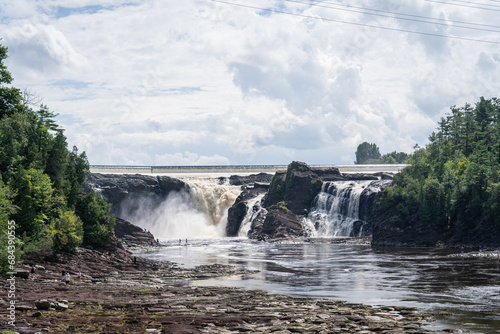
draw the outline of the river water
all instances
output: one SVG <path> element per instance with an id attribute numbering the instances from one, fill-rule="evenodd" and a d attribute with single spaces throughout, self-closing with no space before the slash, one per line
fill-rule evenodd
<path id="1" fill-rule="evenodd" d="M 367 245 L 337 244 L 325 240 L 317 242 L 295 242 L 273 243 L 234 238 L 224 238 L 211 240 L 188 240 L 188 245 L 183 239 L 181 247 L 178 241 L 164 242 L 166 247 L 141 255 L 152 259 L 172 261 L 186 267 L 211 264 L 226 264 L 260 272 L 254 274 L 213 280 L 185 282 L 194 285 L 221 285 L 264 290 L 268 292 L 296 296 L 330 298 L 371 305 L 404 306 L 414 307 L 434 315 L 436 321 L 425 325 L 430 329 L 461 328 L 483 333 L 500 333 L 500 260 L 463 258 L 449 255 L 456 251 L 437 249 L 373 249 Z"/>

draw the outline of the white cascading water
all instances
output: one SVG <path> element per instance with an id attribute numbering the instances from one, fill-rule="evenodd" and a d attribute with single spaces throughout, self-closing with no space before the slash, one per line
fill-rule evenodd
<path id="1" fill-rule="evenodd" d="M 184 179 L 183 181 L 189 185 L 190 191 L 171 192 L 159 205 L 153 205 L 153 199 L 145 197 L 130 199 L 123 202 L 121 206 L 122 210 L 120 216 L 133 223 L 152 232 L 158 238 L 162 240 L 182 239 L 213 238 L 224 237 L 227 220 L 227 211 L 241 192 L 241 187 L 224 184 L 220 184 L 218 179 Z M 127 210 L 128 207 L 134 207 L 136 210 Z M 134 201 L 129 203 L 126 201 Z"/>
<path id="2" fill-rule="evenodd" d="M 304 220 L 304 225 L 307 235 L 315 237 L 328 237 L 351 236 L 354 223 L 360 221 L 359 212 L 360 200 L 363 190 L 373 181 L 336 181 L 334 182 L 327 182 L 323 183 L 321 191 L 314 200 L 310 211 L 308 215 Z M 362 229 L 358 234 L 362 235 Z"/>
<path id="3" fill-rule="evenodd" d="M 251 228 L 252 223 L 262 210 L 262 200 L 265 194 L 263 193 L 247 201 L 248 208 L 247 213 L 245 217 L 241 223 L 240 228 L 238 232 L 238 237 L 247 237 L 249 232 Z"/>

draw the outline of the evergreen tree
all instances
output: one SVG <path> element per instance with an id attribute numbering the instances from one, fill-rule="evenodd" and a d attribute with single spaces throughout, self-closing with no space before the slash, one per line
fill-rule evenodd
<path id="1" fill-rule="evenodd" d="M 29 98 L 16 88 L 8 86 L 12 83 L 12 77 L 4 64 L 7 54 L 7 48 L 0 45 L 0 224 L 0 240 L 4 246 L 8 219 L 14 220 L 16 224 L 16 242 L 18 251 L 23 246 L 25 255 L 41 255 L 52 250 L 73 251 L 85 240 L 91 245 L 103 245 L 113 234 L 114 218 L 108 216 L 110 207 L 103 198 L 95 194 L 85 196 L 80 190 L 89 171 L 89 166 L 85 152 L 79 153 L 76 147 L 69 151 L 63 129 L 58 126 L 55 120 L 56 115 L 43 105 L 37 110 L 31 109 Z M 0 270 L 5 273 L 4 259 L 0 257 Z M 78 216 L 74 211 L 77 203 L 83 203 L 78 208 Z"/>
<path id="2" fill-rule="evenodd" d="M 403 234 L 410 230 L 425 234 L 431 243 L 431 234 L 435 241 L 449 239 L 466 243 L 469 237 L 484 240 L 500 239 L 499 216 L 500 200 L 499 191 L 500 169 L 499 148 L 500 124 L 500 104 L 497 98 L 489 100 L 483 98 L 473 107 L 469 104 L 459 108 L 455 106 L 451 107 L 451 112 L 439 121 L 437 131 L 429 136 L 429 144 L 424 148 L 417 148 L 408 161 L 411 165 L 394 178 L 393 186 L 386 189 L 380 204 L 391 222 L 404 221 L 410 223 L 399 231 Z"/>

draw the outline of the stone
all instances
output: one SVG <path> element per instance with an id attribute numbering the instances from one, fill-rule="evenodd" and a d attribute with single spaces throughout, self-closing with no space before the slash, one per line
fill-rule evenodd
<path id="1" fill-rule="evenodd" d="M 14 272 L 14 276 L 17 277 L 25 279 L 28 279 L 30 276 L 30 272 L 27 270 L 17 270 Z"/>
<path id="2" fill-rule="evenodd" d="M 66 310 L 68 309 L 68 305 L 63 303 L 56 303 L 58 302 L 51 304 L 52 307 L 57 310 Z"/>
<path id="3" fill-rule="evenodd" d="M 48 300 L 38 300 L 34 302 L 37 309 L 42 310 L 49 310 L 51 306 L 51 302 Z"/>
<path id="4" fill-rule="evenodd" d="M 34 313 L 33 313 L 32 317 L 43 317 L 43 316 L 42 312 L 38 311 Z"/>

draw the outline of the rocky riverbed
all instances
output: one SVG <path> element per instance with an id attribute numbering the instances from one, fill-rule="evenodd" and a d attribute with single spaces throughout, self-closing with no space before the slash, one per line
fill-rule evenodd
<path id="1" fill-rule="evenodd" d="M 267 333 L 404 333 L 424 334 L 429 333 L 465 333 L 459 329 L 452 329 L 435 332 L 422 327 L 429 316 L 405 307 L 373 307 L 334 300 L 311 298 L 303 298 L 269 294 L 264 292 L 222 287 L 194 287 L 189 285 L 188 281 L 224 276 L 236 276 L 250 273 L 223 265 L 202 266 L 191 269 L 182 268 L 170 262 L 157 262 L 137 257 L 134 264 L 134 256 L 123 252 L 103 253 L 80 248 L 76 255 L 59 254 L 48 261 L 36 263 L 36 277 L 24 278 L 16 277 L 16 331 L 20 333 L 50 332 L 57 333 L 237 333 L 244 332 Z M 0 299 L 2 324 L 6 323 L 7 301 L 5 290 Z M 67 286 L 61 280 L 61 271 L 69 271 L 74 280 Z M 30 269 L 30 263 L 20 265 L 20 271 Z M 78 270 L 83 274 L 81 282 L 75 279 Z"/>

